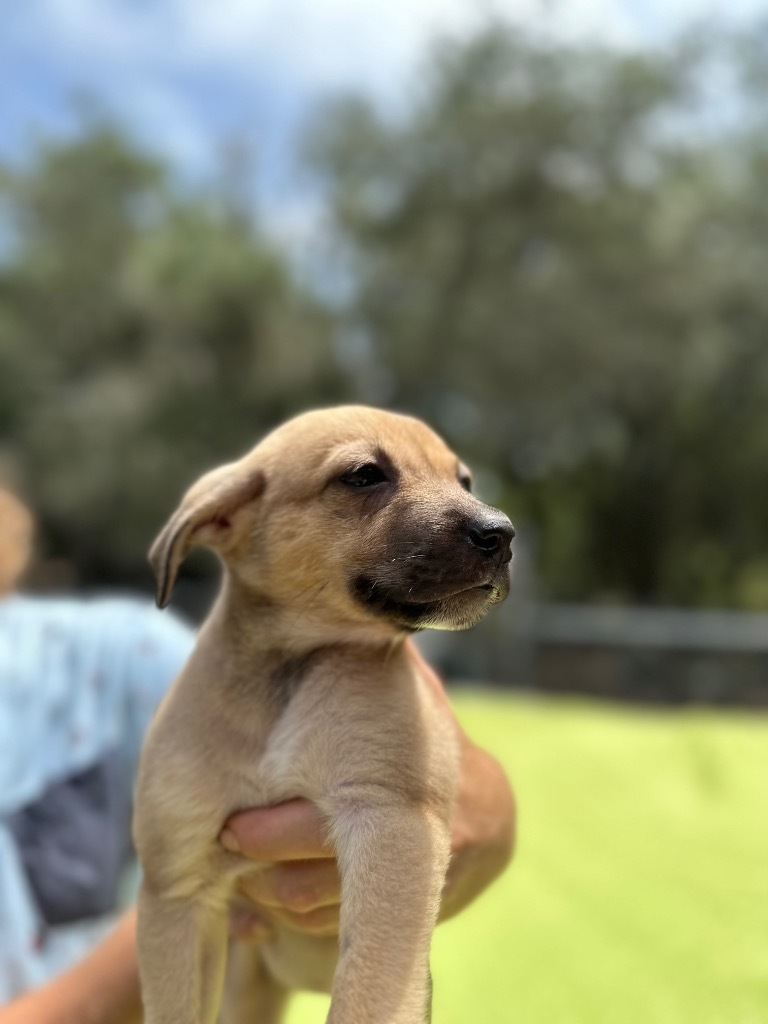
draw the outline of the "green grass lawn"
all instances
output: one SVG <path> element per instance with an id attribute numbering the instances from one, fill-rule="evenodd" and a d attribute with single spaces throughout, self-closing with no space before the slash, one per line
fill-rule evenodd
<path id="1" fill-rule="evenodd" d="M 434 1024 L 768 1024 L 768 717 L 712 711 L 652 711 L 564 701 L 550 702 L 460 694 L 454 702 L 468 732 L 501 759 L 513 781 L 520 806 L 518 852 L 510 871 L 461 916 L 438 929 L 433 946 Z M 321 1024 L 328 1000 L 302 994 L 291 1007 L 290 1024 Z"/>

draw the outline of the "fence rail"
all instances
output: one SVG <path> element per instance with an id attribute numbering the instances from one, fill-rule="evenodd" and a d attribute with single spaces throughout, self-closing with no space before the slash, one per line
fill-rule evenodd
<path id="1" fill-rule="evenodd" d="M 768 654 L 768 614 L 727 611 L 698 611 L 675 608 L 602 607 L 558 604 L 543 604 L 536 609 L 533 616 L 534 639 L 536 643 L 561 644 L 580 646 L 627 647 L 658 650 Z"/>
<path id="2" fill-rule="evenodd" d="M 674 608 L 603 607 L 529 602 L 517 595 L 468 634 L 426 634 L 421 642 L 427 652 L 449 676 L 483 680 L 499 686 L 520 687 L 537 691 L 591 695 L 609 699 L 624 699 L 674 704 L 697 702 L 768 708 L 768 615 L 727 611 L 698 611 Z"/>

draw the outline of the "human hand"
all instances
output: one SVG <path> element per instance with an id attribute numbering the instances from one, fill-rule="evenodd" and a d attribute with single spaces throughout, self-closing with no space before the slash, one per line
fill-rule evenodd
<path id="1" fill-rule="evenodd" d="M 456 720 L 460 743 L 460 770 L 452 818 L 451 858 L 442 895 L 439 921 L 444 921 L 460 912 L 487 888 L 504 870 L 512 857 L 516 839 L 517 809 L 513 791 L 502 767 L 492 756 L 472 742 Z M 407 648 L 414 665 L 439 699 L 443 701 L 449 713 L 453 713 L 441 680 L 412 641 L 408 639 Z"/>
<path id="2" fill-rule="evenodd" d="M 230 817 L 221 835 L 221 842 L 227 849 L 268 866 L 256 869 L 241 880 L 240 891 L 247 902 L 240 901 L 232 919 L 232 932 L 236 937 L 253 940 L 265 939 L 277 923 L 310 935 L 338 935 L 341 885 L 334 852 L 326 836 L 324 822 L 317 808 L 308 800 L 296 799 L 271 807 L 242 811 Z"/>
<path id="3" fill-rule="evenodd" d="M 273 807 L 247 810 L 229 817 L 220 839 L 225 847 L 248 858 L 268 865 L 243 878 L 239 889 L 246 899 L 233 915 L 232 930 L 237 937 L 258 941 L 267 937 L 276 923 L 310 935 L 329 936 L 338 935 L 341 886 L 336 860 L 318 809 L 307 800 L 297 799 Z M 511 856 L 514 843 L 516 811 L 512 790 L 500 765 L 486 752 L 473 744 L 459 727 L 461 758 L 458 791 L 452 819 L 452 855 L 441 902 L 440 921 L 451 917 L 468 905 L 504 870 Z M 409 643 L 409 655 L 432 688 L 448 704 L 440 680 L 413 645 Z"/>
<path id="4" fill-rule="evenodd" d="M 0 1009 L 0 1024 L 126 1024 L 140 1024 L 142 1018 L 136 946 L 136 912 L 132 909 L 124 914 L 113 931 L 80 961 L 45 984 L 28 992 Z"/>

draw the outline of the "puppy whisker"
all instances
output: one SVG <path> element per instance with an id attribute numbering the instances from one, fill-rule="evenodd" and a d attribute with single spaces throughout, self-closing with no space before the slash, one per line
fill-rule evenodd
<path id="1" fill-rule="evenodd" d="M 314 584 L 300 593 L 299 597 L 302 598 L 309 594 L 307 599 L 301 603 L 294 620 L 296 622 L 300 621 L 301 617 L 316 603 L 329 584 L 330 580 L 326 580 Z"/>
<path id="2" fill-rule="evenodd" d="M 326 580 L 318 584 L 314 585 L 314 591 L 310 594 L 310 598 L 305 604 L 305 608 L 307 607 L 317 600 L 322 593 L 328 586 L 330 581 Z M 307 589 L 312 591 L 312 587 Z M 307 594 L 307 591 L 303 592 Z"/>

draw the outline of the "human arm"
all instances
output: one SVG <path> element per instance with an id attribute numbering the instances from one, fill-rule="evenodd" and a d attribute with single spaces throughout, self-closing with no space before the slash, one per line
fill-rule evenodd
<path id="1" fill-rule="evenodd" d="M 257 941 L 267 936 L 277 920 L 307 934 L 336 936 L 339 926 L 340 881 L 333 852 L 327 840 L 322 819 L 316 808 L 306 800 L 295 800 L 273 807 L 242 812 L 230 818 L 223 836 L 229 833 L 245 856 L 272 865 L 249 876 L 243 886 L 250 900 L 250 910 L 243 904 L 233 913 L 232 930 L 236 936 Z M 453 820 L 451 861 L 442 900 L 440 921 L 454 916 L 475 899 L 502 872 L 512 855 L 516 818 L 514 798 L 504 772 L 495 759 L 472 742 L 459 727 L 461 760 L 458 791 Z M 135 945 L 135 912 L 130 911 L 121 920 L 116 930 L 75 968 L 37 990 L 0 1009 L 0 1024 L 134 1024 L 140 1020 L 140 997 Z M 413 657 L 423 663 L 431 685 L 443 693 L 441 682 L 414 649 Z"/>
<path id="2" fill-rule="evenodd" d="M 137 1024 L 141 1019 L 138 974 L 135 947 L 135 911 L 131 910 L 124 915 L 113 932 L 76 966 L 45 985 L 26 994 L 0 1009 L 0 1024 Z"/>
<path id="3" fill-rule="evenodd" d="M 229 826 L 245 854 L 273 864 L 250 877 L 244 886 L 254 908 L 245 914 L 241 909 L 233 918 L 233 933 L 254 940 L 265 937 L 276 919 L 308 934 L 337 935 L 339 922 L 340 883 L 336 863 L 325 836 L 322 818 L 310 802 L 299 799 L 271 808 L 243 812 L 230 819 Z M 462 760 L 458 797 L 453 821 L 452 856 L 439 918 L 447 920 L 468 905 L 501 873 L 511 856 L 516 812 L 511 790 L 499 763 L 461 734 Z M 113 933 L 77 966 L 47 984 L 0 1009 L 0 1024 L 136 1024 L 140 1019 L 140 997 L 135 945 L 135 911 L 127 912 Z"/>
<path id="4" fill-rule="evenodd" d="M 340 879 L 332 850 L 324 834 L 322 817 L 310 802 L 296 799 L 278 807 L 241 812 L 229 820 L 225 845 L 234 841 L 240 852 L 254 860 L 269 862 L 271 866 L 246 877 L 241 885 L 252 906 L 250 912 L 238 915 L 233 928 L 240 937 L 258 939 L 269 933 L 272 920 L 312 935 L 336 935 L 339 927 Z M 512 854 L 515 817 L 514 797 L 502 769 L 492 757 L 463 736 L 463 766 L 453 823 L 452 856 L 441 903 L 440 922 L 452 918 L 478 897 L 505 868 Z"/>

